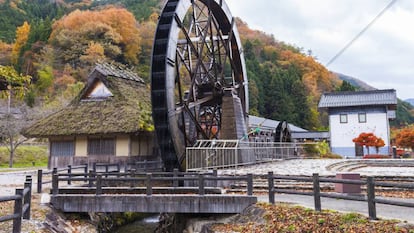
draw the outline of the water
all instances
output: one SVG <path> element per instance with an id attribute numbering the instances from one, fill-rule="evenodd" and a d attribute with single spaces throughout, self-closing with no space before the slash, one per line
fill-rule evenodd
<path id="1" fill-rule="evenodd" d="M 154 215 L 134 222 L 125 226 L 119 228 L 113 233 L 153 233 L 157 226 L 158 226 L 159 220 L 159 215 Z"/>

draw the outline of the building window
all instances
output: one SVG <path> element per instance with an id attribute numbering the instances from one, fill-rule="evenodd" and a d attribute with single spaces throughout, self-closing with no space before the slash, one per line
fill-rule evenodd
<path id="1" fill-rule="evenodd" d="M 346 114 L 340 114 L 340 123 L 347 123 L 348 121 L 348 115 Z"/>
<path id="2" fill-rule="evenodd" d="M 358 116 L 359 123 L 366 123 L 367 121 L 366 117 L 366 113 L 359 113 Z"/>
<path id="3" fill-rule="evenodd" d="M 74 156 L 74 141 L 51 141 L 50 146 L 50 150 L 51 156 Z"/>
<path id="4" fill-rule="evenodd" d="M 88 155 L 115 155 L 115 139 L 113 138 L 89 138 L 88 141 L 88 145 L 87 152 L 88 150 Z"/>

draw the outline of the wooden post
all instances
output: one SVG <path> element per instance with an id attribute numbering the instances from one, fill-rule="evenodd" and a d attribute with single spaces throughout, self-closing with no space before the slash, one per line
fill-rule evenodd
<path id="1" fill-rule="evenodd" d="M 375 187 L 374 178 L 372 177 L 367 177 L 367 198 L 368 206 L 369 218 L 372 220 L 377 220 L 376 211 L 375 192 Z"/>
<path id="2" fill-rule="evenodd" d="M 199 195 L 205 195 L 204 179 L 204 174 L 199 174 L 198 180 L 199 190 Z"/>
<path id="3" fill-rule="evenodd" d="M 52 177 L 52 194 L 55 195 L 59 194 L 59 189 L 58 191 L 59 187 L 58 174 L 53 174 Z"/>
<path id="4" fill-rule="evenodd" d="M 274 189 L 274 185 L 273 172 L 268 172 L 268 191 L 269 199 L 269 203 L 274 204 L 275 202 Z"/>
<path id="5" fill-rule="evenodd" d="M 93 184 L 94 172 L 95 171 L 91 170 L 89 172 L 89 180 L 88 178 L 89 182 L 89 187 L 93 187 Z"/>
<path id="6" fill-rule="evenodd" d="M 39 169 L 41 170 L 38 170 L 37 177 L 37 193 L 41 193 L 42 191 L 42 182 L 43 170 Z"/>
<path id="7" fill-rule="evenodd" d="M 16 189 L 15 194 L 21 197 L 20 198 L 15 199 L 14 208 L 14 214 L 19 217 L 17 217 L 13 219 L 13 233 L 19 233 L 21 232 L 22 214 L 23 190 L 24 189 Z"/>
<path id="8" fill-rule="evenodd" d="M 26 195 L 23 196 L 23 205 L 28 204 L 28 208 L 27 209 L 23 214 L 23 219 L 30 219 L 31 207 L 31 198 L 32 182 L 30 177 L 30 180 L 27 180 L 24 185 L 25 190 L 27 187 L 29 190 Z"/>
<path id="9" fill-rule="evenodd" d="M 102 175 L 97 175 L 96 186 L 96 195 L 101 195 L 102 193 Z"/>
<path id="10" fill-rule="evenodd" d="M 248 196 L 252 196 L 253 194 L 253 174 L 247 174 L 247 192 Z"/>
<path id="11" fill-rule="evenodd" d="M 71 177 L 72 170 L 72 166 L 70 165 L 68 165 L 68 179 L 67 184 L 70 185 L 71 185 L 71 181 L 72 175 Z"/>
<path id="12" fill-rule="evenodd" d="M 130 172 L 130 177 L 133 178 L 135 177 L 135 169 L 131 169 Z M 133 187 L 137 186 L 137 182 L 134 180 L 132 180 L 130 184 L 131 187 Z"/>
<path id="13" fill-rule="evenodd" d="M 151 196 L 152 194 L 152 182 L 151 184 L 152 179 L 152 175 L 151 173 L 147 173 L 146 180 L 146 194 L 147 196 Z"/>
<path id="14" fill-rule="evenodd" d="M 57 174 L 58 172 L 56 166 L 54 169 L 53 167 L 53 171 L 52 174 Z"/>
<path id="15" fill-rule="evenodd" d="M 218 174 L 217 169 L 214 169 L 213 172 L 213 174 L 212 174 L 214 178 L 215 178 L 217 178 Z M 212 186 L 217 187 L 218 186 L 218 182 L 217 179 L 216 179 L 214 180 L 213 184 L 215 184 Z"/>
<path id="16" fill-rule="evenodd" d="M 174 188 L 178 187 L 178 180 L 176 179 L 174 179 L 178 177 L 178 172 L 180 171 L 176 168 L 174 168 L 173 171 L 173 186 Z"/>
<path id="17" fill-rule="evenodd" d="M 86 180 L 88 176 L 88 164 L 83 165 L 86 166 L 84 168 L 84 172 L 85 176 L 84 174 L 85 182 L 87 182 L 87 180 Z"/>
<path id="18" fill-rule="evenodd" d="M 109 164 L 105 164 L 105 174 L 106 172 L 105 177 L 108 177 L 109 169 L 110 164 L 109 166 Z"/>
<path id="19" fill-rule="evenodd" d="M 320 188 L 320 184 L 319 177 L 318 173 L 313 173 L 313 184 L 314 200 L 315 210 L 320 212 L 321 210 L 321 201 Z"/>

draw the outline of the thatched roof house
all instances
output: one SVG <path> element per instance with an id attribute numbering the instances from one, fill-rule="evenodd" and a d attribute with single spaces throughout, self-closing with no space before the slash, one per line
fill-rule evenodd
<path id="1" fill-rule="evenodd" d="M 24 130 L 23 134 L 27 137 L 48 138 L 50 142 L 50 167 L 61 167 L 71 164 L 76 165 L 84 163 L 102 162 L 117 163 L 140 159 L 139 156 L 147 157 L 153 155 L 153 126 L 151 114 L 150 92 L 148 87 L 138 75 L 130 71 L 108 64 L 98 64 L 88 77 L 88 83 L 76 98 L 65 108 L 37 122 Z"/>

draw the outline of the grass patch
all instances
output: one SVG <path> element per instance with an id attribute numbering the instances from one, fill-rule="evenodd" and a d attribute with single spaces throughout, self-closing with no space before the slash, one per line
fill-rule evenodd
<path id="1" fill-rule="evenodd" d="M 13 168 L 41 167 L 47 166 L 48 160 L 48 150 L 47 146 L 27 145 L 21 145 L 16 149 L 13 164 Z M 3 145 L 0 149 L 0 168 L 8 168 L 9 158 L 9 150 L 5 147 Z"/>

